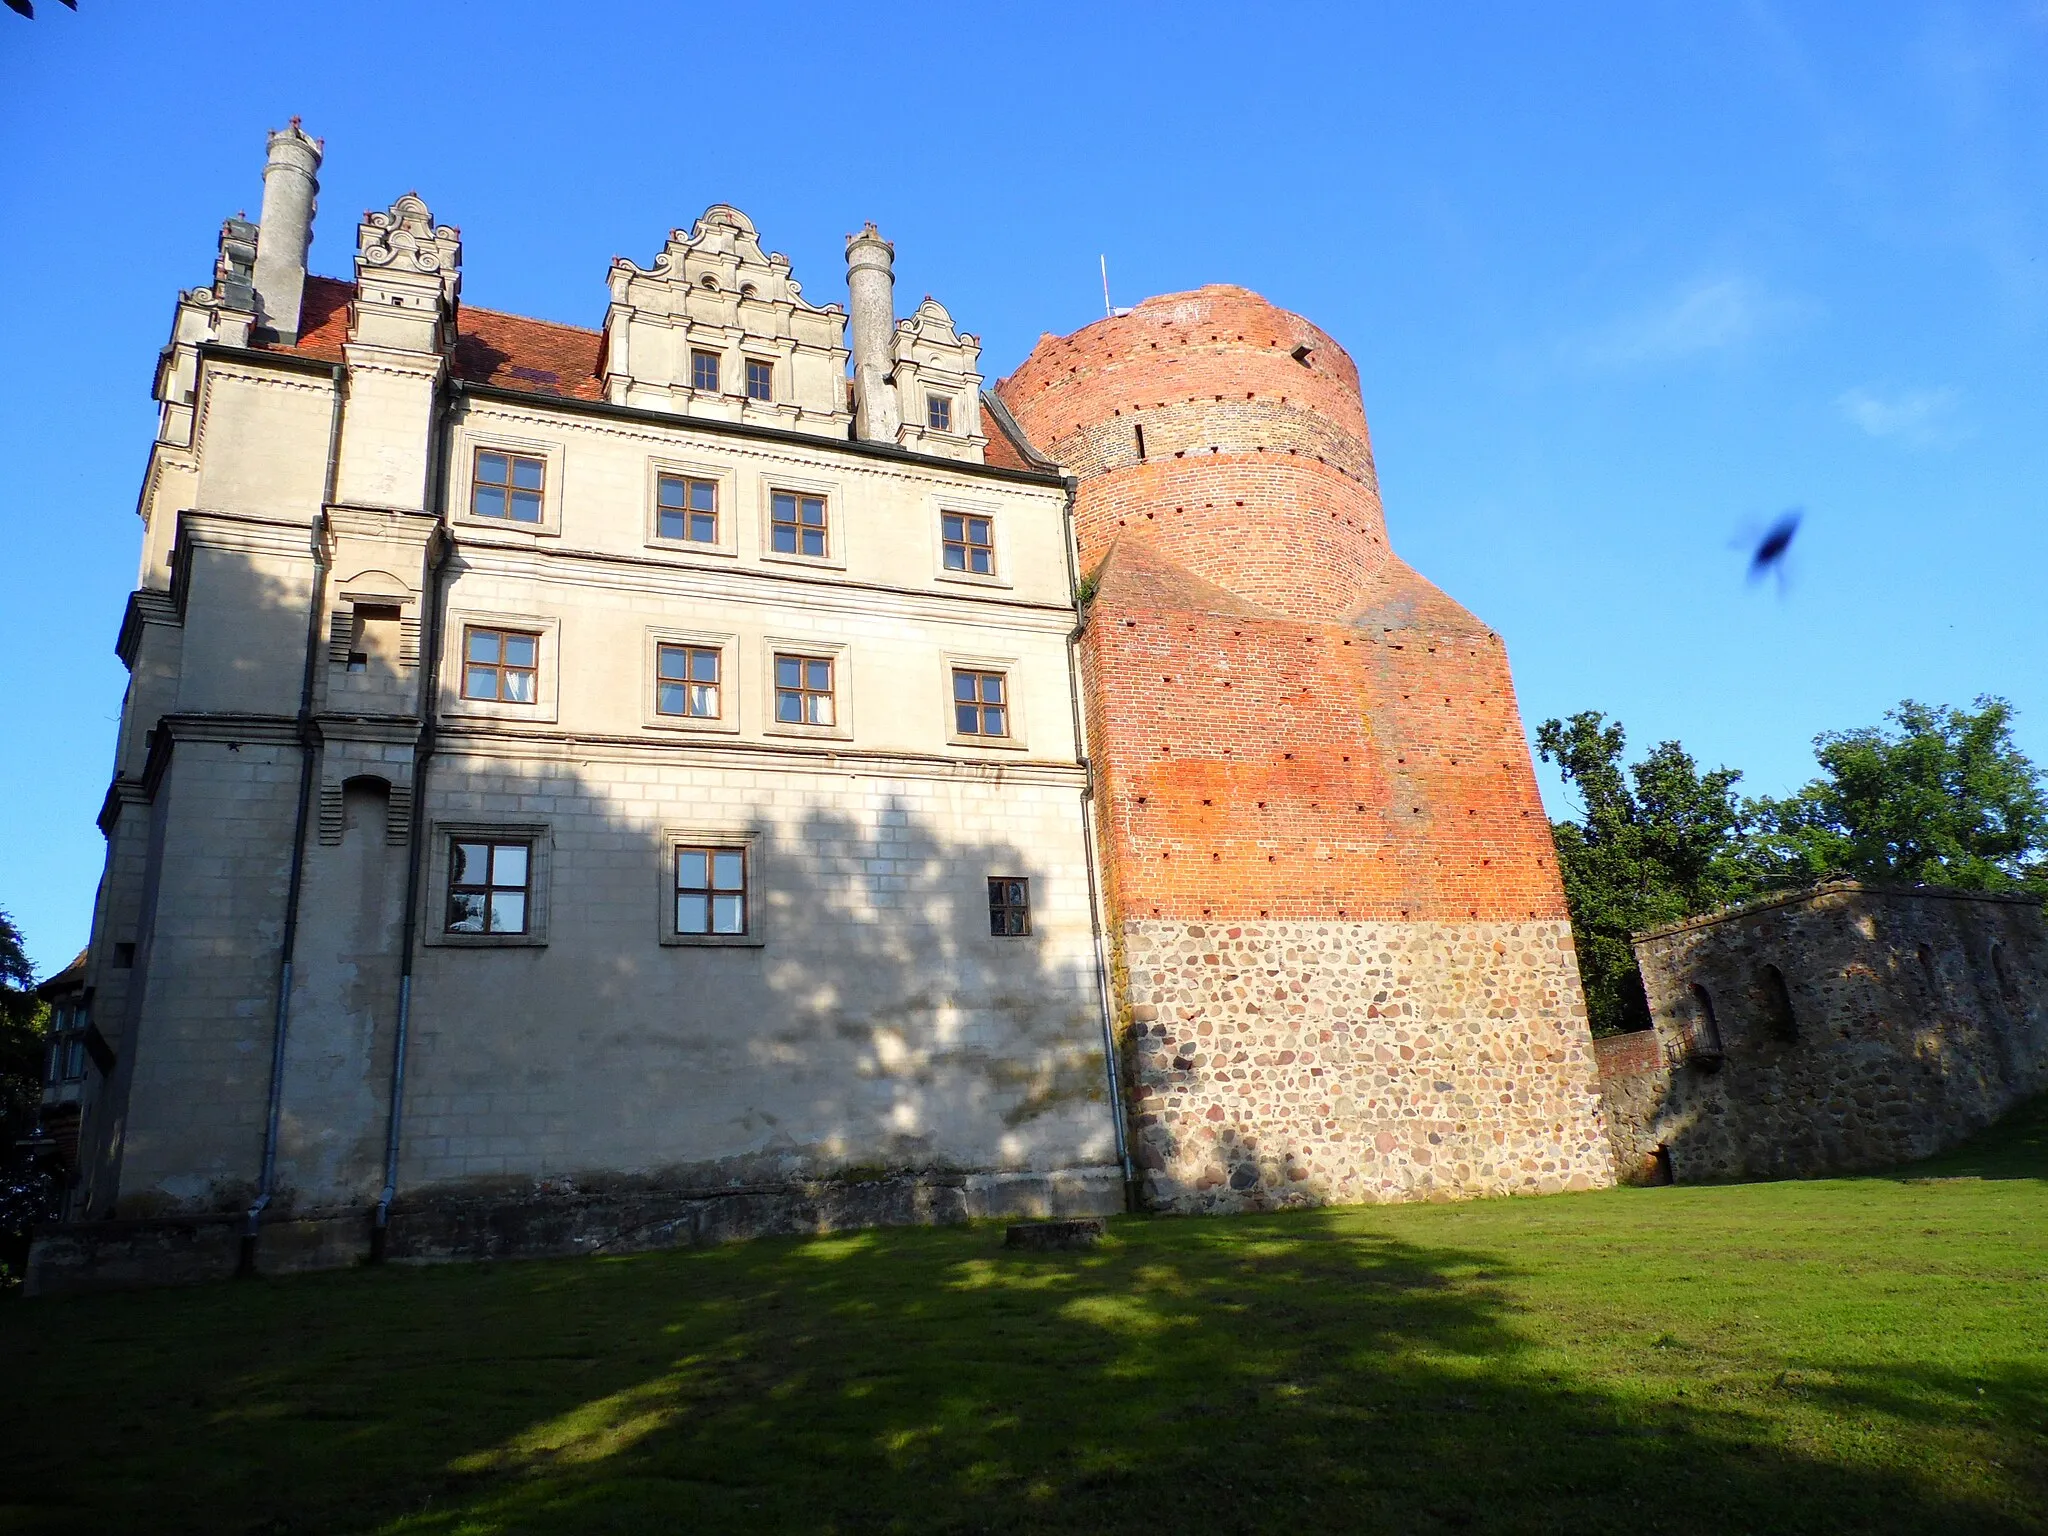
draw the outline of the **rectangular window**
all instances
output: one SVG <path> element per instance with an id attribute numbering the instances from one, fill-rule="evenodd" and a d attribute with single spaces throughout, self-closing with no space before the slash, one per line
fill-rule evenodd
<path id="1" fill-rule="evenodd" d="M 716 353 L 693 349 L 691 356 L 691 369 L 692 389 L 699 391 L 715 393 L 719 391 L 720 359 Z"/>
<path id="2" fill-rule="evenodd" d="M 988 877 L 990 930 L 992 936 L 1022 936 L 1031 933 L 1029 879 L 1009 877 Z"/>
<path id="3" fill-rule="evenodd" d="M 773 366 L 771 362 L 749 359 L 745 363 L 746 375 L 746 391 L 748 398 L 756 401 L 773 402 Z"/>
<path id="4" fill-rule="evenodd" d="M 992 519 L 987 516 L 947 512 L 942 514 L 943 565 L 945 569 L 979 575 L 993 575 Z"/>
<path id="5" fill-rule="evenodd" d="M 1005 677 L 1003 673 L 956 669 L 952 672 L 956 733 L 963 736 L 1002 738 L 1009 735 Z"/>
<path id="6" fill-rule="evenodd" d="M 929 395 L 927 399 L 927 410 L 928 426 L 930 430 L 949 433 L 952 429 L 952 398 L 940 395 Z"/>
<path id="7" fill-rule="evenodd" d="M 836 723 L 834 692 L 834 662 L 831 658 L 778 654 L 775 658 L 775 719 L 779 723 L 830 727 Z"/>
<path id="8" fill-rule="evenodd" d="M 699 719 L 717 719 L 722 716 L 721 653 L 717 648 L 677 644 L 662 644 L 657 647 L 657 710 L 660 714 Z"/>
<path id="9" fill-rule="evenodd" d="M 457 838 L 452 841 L 446 932 L 465 934 L 524 934 L 527 930 L 532 846 L 526 841 L 500 842 Z"/>
<path id="10" fill-rule="evenodd" d="M 471 700 L 528 704 L 537 702 L 538 634 L 465 626 L 462 696 Z"/>
<path id="11" fill-rule="evenodd" d="M 657 479 L 657 534 L 659 538 L 713 544 L 718 540 L 717 484 L 713 480 L 662 473 Z"/>
<path id="12" fill-rule="evenodd" d="M 676 930 L 679 935 L 745 935 L 748 931 L 746 850 L 735 847 L 677 846 L 676 851 Z"/>
<path id="13" fill-rule="evenodd" d="M 546 462 L 542 458 L 486 449 L 476 450 L 471 495 L 471 513 L 476 516 L 538 525 L 542 519 Z"/>
<path id="14" fill-rule="evenodd" d="M 773 552 L 823 558 L 829 556 L 829 536 L 826 499 L 820 495 L 778 490 L 771 494 L 771 544 Z"/>

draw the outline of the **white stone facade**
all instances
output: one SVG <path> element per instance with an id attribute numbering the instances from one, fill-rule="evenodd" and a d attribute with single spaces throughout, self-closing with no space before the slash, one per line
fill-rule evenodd
<path id="1" fill-rule="evenodd" d="M 930 299 L 888 341 L 907 389 L 888 442 L 857 438 L 843 308 L 813 306 L 738 210 L 714 206 L 645 270 L 616 262 L 602 335 L 538 327 L 536 346 L 588 347 L 587 375 L 564 383 L 558 354 L 500 357 L 511 316 L 472 332 L 460 300 L 460 238 L 412 194 L 361 223 L 352 290 L 266 261 L 260 230 L 229 220 L 213 287 L 183 295 L 157 385 L 162 417 L 143 492 L 141 574 L 119 647 L 130 670 L 87 979 L 115 1070 L 90 1085 L 71 1223 L 218 1213 L 249 1233 L 328 1219 L 327 1263 L 441 1203 L 547 1204 L 623 1187 L 683 1201 L 923 1178 L 954 1193 L 786 1205 L 812 1213 L 1103 1209 L 1124 1199 L 1069 636 L 1076 625 L 1067 490 L 1056 474 L 983 463 L 977 345 Z M 692 933 L 691 850 L 724 850 L 745 867 L 739 932 Z M 452 892 L 459 847 L 499 846 L 520 884 Z M 991 880 L 1028 882 L 1029 932 L 992 933 Z M 778 658 L 823 664 L 824 693 L 778 703 Z M 517 914 L 503 932 L 451 930 L 451 895 Z M 971 673 L 1003 711 L 962 730 L 954 672 Z M 278 294 L 307 295 L 293 326 L 258 310 L 251 268 Z M 663 666 L 716 668 L 694 708 L 663 684 Z M 272 140 L 296 178 L 319 147 L 295 129 Z M 493 645 L 505 670 L 482 680 L 472 647 Z"/>

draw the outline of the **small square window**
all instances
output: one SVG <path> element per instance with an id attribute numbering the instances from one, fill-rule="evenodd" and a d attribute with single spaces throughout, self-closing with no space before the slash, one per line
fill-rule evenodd
<path id="1" fill-rule="evenodd" d="M 471 492 L 471 512 L 474 516 L 534 524 L 541 523 L 545 480 L 545 462 L 542 458 L 480 448 L 475 453 Z"/>
<path id="2" fill-rule="evenodd" d="M 716 647 L 661 643 L 657 648 L 657 710 L 660 714 L 697 719 L 720 719 L 722 714 L 722 654 Z"/>
<path id="3" fill-rule="evenodd" d="M 458 837 L 452 840 L 447 913 L 443 930 L 449 933 L 518 935 L 527 933 L 532 845 L 526 841 L 496 842 Z"/>
<path id="4" fill-rule="evenodd" d="M 657 478 L 657 534 L 659 538 L 710 544 L 718 542 L 718 485 L 712 480 L 664 473 Z"/>
<path id="5" fill-rule="evenodd" d="M 992 520 L 989 516 L 947 512 L 942 517 L 943 566 L 947 570 L 979 575 L 994 574 Z"/>
<path id="6" fill-rule="evenodd" d="M 538 634 L 517 631 L 465 626 L 462 696 L 470 700 L 532 704 L 537 701 Z"/>
<path id="7" fill-rule="evenodd" d="M 676 934 L 738 936 L 748 933 L 747 851 L 740 847 L 678 846 L 675 851 L 676 889 Z"/>
<path id="8" fill-rule="evenodd" d="M 830 550 L 827 504 L 824 496 L 777 490 L 771 494 L 771 547 L 774 552 L 818 558 L 828 558 Z"/>
<path id="9" fill-rule="evenodd" d="M 716 353 L 694 349 L 691 354 L 691 372 L 692 388 L 697 391 L 716 393 L 720 387 L 720 358 Z"/>
<path id="10" fill-rule="evenodd" d="M 927 399 L 927 423 L 930 430 L 950 433 L 953 429 L 953 403 L 950 397 L 939 395 L 929 395 Z"/>
<path id="11" fill-rule="evenodd" d="M 745 366 L 746 372 L 746 392 L 749 399 L 762 402 L 772 402 L 774 397 L 773 390 L 773 366 L 770 362 L 747 358 Z"/>
<path id="12" fill-rule="evenodd" d="M 953 702 L 956 731 L 959 735 L 1002 739 L 1009 734 L 1005 675 L 1000 673 L 955 668 L 953 672 Z"/>
<path id="13" fill-rule="evenodd" d="M 775 660 L 775 719 L 780 724 L 787 724 L 830 727 L 836 724 L 833 659 L 828 658 L 777 653 Z"/>
<path id="14" fill-rule="evenodd" d="M 1014 877 L 988 877 L 990 930 L 992 936 L 1022 936 L 1031 934 L 1029 879 Z"/>

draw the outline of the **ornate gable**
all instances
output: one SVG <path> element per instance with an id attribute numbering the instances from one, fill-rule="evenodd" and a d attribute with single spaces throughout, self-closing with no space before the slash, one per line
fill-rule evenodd
<path id="1" fill-rule="evenodd" d="M 804 300 L 784 254 L 763 252 L 753 221 L 730 205 L 713 205 L 687 233 L 673 229 L 663 250 L 646 269 L 623 257 L 614 259 L 609 276 L 611 300 L 605 323 L 605 399 L 616 402 L 843 438 L 851 422 L 846 383 L 845 311 L 838 304 L 817 307 Z"/>
<path id="2" fill-rule="evenodd" d="M 982 463 L 986 438 L 981 429 L 979 395 L 982 378 L 978 371 L 979 341 L 974 335 L 959 332 L 946 308 L 928 294 L 913 314 L 898 323 L 891 337 L 892 376 L 903 419 L 896 438 L 900 445 L 924 453 Z"/>

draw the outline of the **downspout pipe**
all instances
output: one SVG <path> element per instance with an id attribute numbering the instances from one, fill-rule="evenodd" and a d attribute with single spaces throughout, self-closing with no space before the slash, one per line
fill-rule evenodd
<path id="1" fill-rule="evenodd" d="M 1138 1210 L 1136 1183 L 1127 1143 L 1126 1107 L 1123 1101 L 1104 930 L 1103 906 L 1098 875 L 1094 806 L 1095 767 L 1086 737 L 1078 647 L 1088 624 L 1081 597 L 1074 515 L 1077 479 L 1065 476 L 1064 541 L 1070 588 L 1074 595 L 1077 624 L 1067 637 L 1070 701 L 1077 754 L 1086 774 L 1081 794 L 1082 827 L 1098 997 L 1116 1150 L 1124 1187 L 1125 1211 Z"/>
<path id="2" fill-rule="evenodd" d="M 330 368 L 334 388 L 320 517 L 313 539 L 314 577 L 307 618 L 307 634 L 297 726 L 300 754 L 298 792 L 288 878 L 263 1149 L 257 1196 L 248 1209 L 238 1257 L 237 1274 L 253 1275 L 262 1219 L 274 1194 L 295 949 L 303 884 L 306 839 L 313 796 L 317 738 L 312 717 L 328 571 L 325 519 L 336 493 L 340 435 L 347 394 L 346 366 L 337 363 Z"/>
<path id="3" fill-rule="evenodd" d="M 420 668 L 420 731 L 415 751 L 399 985 L 385 1148 L 385 1179 L 374 1210 L 371 1244 L 371 1262 L 382 1262 L 386 1253 L 390 1210 L 396 1195 L 420 895 L 425 856 L 428 773 L 436 741 L 439 662 L 445 603 L 445 575 L 453 544 L 446 527 L 445 489 L 454 395 L 452 387 L 443 391 L 435 415 L 436 441 L 431 459 L 433 483 L 429 504 L 437 519 L 430 549 Z"/>

